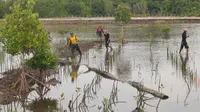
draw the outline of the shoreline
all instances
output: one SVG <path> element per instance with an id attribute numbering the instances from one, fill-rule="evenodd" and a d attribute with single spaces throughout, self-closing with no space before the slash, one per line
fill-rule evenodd
<path id="1" fill-rule="evenodd" d="M 121 23 L 119 22 L 115 22 L 115 21 L 114 17 L 64 17 L 62 18 L 41 18 L 39 19 L 42 23 L 46 25 L 55 24 L 85 24 L 104 23 L 108 23 L 112 24 Z M 131 24 L 167 24 L 184 23 L 200 23 L 200 17 L 132 17 L 130 23 Z"/>

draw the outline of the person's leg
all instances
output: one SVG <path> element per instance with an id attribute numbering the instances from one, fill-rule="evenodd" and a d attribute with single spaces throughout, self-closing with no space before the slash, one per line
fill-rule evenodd
<path id="1" fill-rule="evenodd" d="M 185 44 L 186 52 L 187 57 L 188 56 L 189 48 L 188 43 L 187 45 L 187 41 Z"/>
<path id="2" fill-rule="evenodd" d="M 180 54 L 183 48 L 183 45 L 182 42 L 180 48 L 179 52 Z"/>
<path id="3" fill-rule="evenodd" d="M 99 30 L 97 33 L 98 37 L 101 37 L 101 32 Z"/>
<path id="4" fill-rule="evenodd" d="M 106 50 L 108 50 L 108 43 L 106 41 L 105 44 Z"/>
<path id="5" fill-rule="evenodd" d="M 188 53 L 189 49 L 187 47 L 186 49 L 186 54 L 188 57 Z"/>
<path id="6" fill-rule="evenodd" d="M 82 53 L 79 46 L 78 45 L 77 43 L 76 48 L 77 52 L 78 51 L 81 56 L 82 54 Z"/>
<path id="7" fill-rule="evenodd" d="M 99 36 L 102 37 L 102 32 L 99 32 Z"/>
<path id="8" fill-rule="evenodd" d="M 72 56 L 74 56 L 75 49 L 75 45 L 71 45 L 71 48 Z"/>
<path id="9" fill-rule="evenodd" d="M 112 50 L 113 50 L 111 46 L 109 45 L 108 47 Z"/>
<path id="10" fill-rule="evenodd" d="M 112 46 L 110 46 L 110 42 L 109 41 L 108 45 L 112 51 Z"/>
<path id="11" fill-rule="evenodd" d="M 110 43 L 109 41 L 107 44 L 107 48 L 108 46 L 112 51 L 112 46 L 111 48 Z"/>

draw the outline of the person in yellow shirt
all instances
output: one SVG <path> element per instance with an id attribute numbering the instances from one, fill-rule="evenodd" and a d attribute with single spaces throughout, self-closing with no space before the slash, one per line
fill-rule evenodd
<path id="1" fill-rule="evenodd" d="M 71 48 L 72 55 L 74 55 L 75 49 L 78 51 L 81 56 L 82 54 L 82 53 L 78 44 L 79 39 L 78 38 L 77 36 L 73 34 L 73 31 L 72 33 L 71 31 L 70 36 L 67 40 L 68 49 L 69 48 Z"/>

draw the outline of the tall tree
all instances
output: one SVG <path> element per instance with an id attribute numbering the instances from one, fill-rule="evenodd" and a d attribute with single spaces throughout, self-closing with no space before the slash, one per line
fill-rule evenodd
<path id="1" fill-rule="evenodd" d="M 126 4 L 122 3 L 120 4 L 119 4 L 117 8 L 116 7 L 114 14 L 115 12 L 115 20 L 118 21 L 125 22 L 129 22 L 131 19 L 132 14 L 131 11 L 130 7 Z"/>

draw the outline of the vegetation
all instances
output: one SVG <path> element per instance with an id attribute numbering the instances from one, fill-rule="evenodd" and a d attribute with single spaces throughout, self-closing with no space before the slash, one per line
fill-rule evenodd
<path id="1" fill-rule="evenodd" d="M 122 3 L 120 4 L 119 4 L 117 8 L 115 10 L 115 20 L 118 21 L 125 22 L 129 22 L 131 19 L 132 14 L 131 13 L 131 9 L 128 7 L 129 6 L 123 3 Z"/>
<path id="2" fill-rule="evenodd" d="M 171 29 L 169 26 L 164 26 L 161 28 L 161 32 L 162 32 L 164 37 L 168 37 Z"/>
<path id="3" fill-rule="evenodd" d="M 168 26 L 164 26 L 161 28 L 161 32 L 164 33 L 169 33 L 170 31 L 170 27 Z"/>
<path id="4" fill-rule="evenodd" d="M 34 0 L 17 0 L 11 8 L 11 14 L 7 14 L 4 19 L 5 21 L 5 25 L 2 29 L 1 31 L 2 41 L 4 45 L 5 46 L 3 46 L 6 52 L 14 56 L 15 55 L 23 54 L 24 55 L 32 53 L 33 57 L 30 59 L 26 60 L 26 63 L 29 67 L 34 68 L 46 69 L 53 68 L 56 66 L 56 57 L 50 50 L 50 46 L 48 42 L 48 36 L 46 32 L 42 27 L 41 23 L 40 23 L 38 14 L 32 12 L 34 8 L 34 4 L 35 4 Z"/>
<path id="5" fill-rule="evenodd" d="M 73 16 L 71 15 L 78 16 L 109 16 L 114 15 L 114 11 L 117 7 L 119 4 L 124 3 L 128 4 L 131 9 L 132 14 L 136 16 L 163 15 L 167 16 L 171 15 L 182 16 L 200 16 L 200 1 L 198 0 L 146 0 L 35 0 L 36 4 L 33 11 L 39 13 L 40 17 L 60 17 Z M 12 0 L 0 0 L 0 19 L 1 17 L 2 19 L 5 14 L 10 12 L 8 7 L 12 5 Z"/>
<path id="6" fill-rule="evenodd" d="M 58 101 L 55 99 L 45 98 L 43 99 L 36 99 L 26 106 L 27 109 L 32 111 L 33 112 L 37 112 L 43 110 L 44 111 L 53 112 L 58 111 Z"/>
<path id="7" fill-rule="evenodd" d="M 131 10 L 128 5 L 127 5 L 123 3 L 119 4 L 115 10 L 114 14 L 115 12 L 115 21 L 120 21 L 121 23 L 121 34 L 119 42 L 120 40 L 120 44 L 121 42 L 123 45 L 124 32 L 123 23 L 125 23 L 130 22 L 132 14 L 131 15 Z"/>

